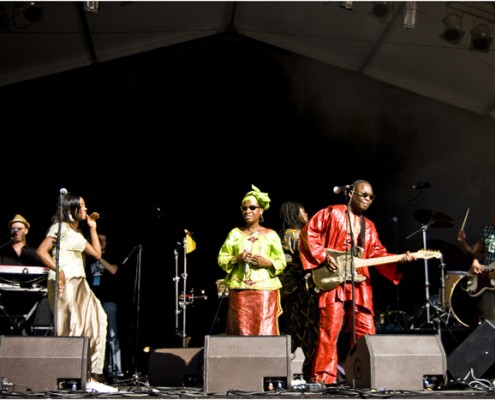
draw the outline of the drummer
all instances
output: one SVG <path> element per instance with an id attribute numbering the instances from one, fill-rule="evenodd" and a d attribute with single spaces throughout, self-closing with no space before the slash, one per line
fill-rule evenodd
<path id="1" fill-rule="evenodd" d="M 495 204 L 491 211 L 490 221 L 481 232 L 479 241 L 470 245 L 467 242 L 467 235 L 463 229 L 459 230 L 457 234 L 457 240 L 462 250 L 473 257 L 471 265 L 468 272 L 475 277 L 481 274 L 487 274 L 488 272 L 485 267 L 495 262 Z M 484 320 L 485 319 L 495 320 L 495 286 L 491 286 L 491 279 L 477 279 L 479 292 L 481 293 L 479 297 L 478 308 Z M 481 282 L 487 282 L 485 287 L 480 288 Z"/>

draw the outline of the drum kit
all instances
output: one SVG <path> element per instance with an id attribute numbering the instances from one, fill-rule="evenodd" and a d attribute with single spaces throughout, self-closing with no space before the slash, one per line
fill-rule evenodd
<path id="1" fill-rule="evenodd" d="M 426 321 L 413 317 L 410 328 L 415 328 L 425 325 L 431 325 L 435 322 L 447 326 L 475 327 L 479 321 L 476 309 L 476 298 L 469 296 L 467 289 L 469 278 L 467 271 L 457 271 L 445 270 L 446 265 L 462 266 L 468 269 L 469 258 L 456 246 L 441 240 L 428 240 L 426 233 L 429 227 L 442 229 L 454 227 L 454 220 L 445 214 L 434 210 L 426 209 L 414 211 L 414 217 L 421 225 L 421 230 L 423 234 L 423 245 L 425 249 L 430 248 L 440 251 L 442 255 L 440 266 L 440 287 L 438 296 L 430 297 L 430 289 L 428 260 L 424 259 L 425 267 L 425 303 L 422 311 L 425 311 Z M 413 236 L 416 232 L 407 237 Z"/>

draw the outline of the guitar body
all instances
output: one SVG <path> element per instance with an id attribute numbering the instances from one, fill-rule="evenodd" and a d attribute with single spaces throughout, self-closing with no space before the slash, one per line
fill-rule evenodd
<path id="1" fill-rule="evenodd" d="M 352 257 L 349 251 L 345 252 L 327 249 L 327 253 L 331 254 L 336 260 L 338 265 L 338 269 L 334 271 L 330 270 L 326 265 L 313 269 L 312 270 L 312 274 L 313 280 L 318 288 L 322 290 L 331 290 L 339 286 L 341 283 L 352 280 Z M 361 282 L 367 278 L 362 275 L 355 274 L 355 282 Z M 359 258 L 362 254 L 362 249 L 358 248 Z"/>
<path id="2" fill-rule="evenodd" d="M 466 290 L 469 296 L 473 297 L 477 297 L 486 291 L 490 291 L 495 290 L 495 270 L 490 268 L 485 267 L 485 269 L 482 273 L 478 274 L 468 274 L 469 278 L 467 281 Z"/>
<path id="3" fill-rule="evenodd" d="M 331 270 L 326 266 L 321 266 L 312 270 L 313 281 L 318 288 L 322 290 L 330 290 L 334 289 L 344 282 L 352 281 L 352 263 L 354 263 L 354 268 L 356 269 L 368 266 L 378 265 L 397 262 L 402 258 L 403 254 L 380 257 L 368 259 L 361 259 L 363 252 L 363 248 L 357 247 L 357 256 L 353 257 L 349 251 L 344 252 L 326 248 L 327 255 L 332 257 L 336 260 L 337 268 L 335 271 Z M 422 258 L 424 259 L 433 258 L 441 259 L 442 255 L 439 251 L 421 250 L 412 254 L 417 258 Z M 364 275 L 354 274 L 354 282 L 363 282 L 366 278 Z"/>

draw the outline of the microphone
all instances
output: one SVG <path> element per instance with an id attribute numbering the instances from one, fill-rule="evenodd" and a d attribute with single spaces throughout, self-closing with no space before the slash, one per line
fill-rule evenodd
<path id="1" fill-rule="evenodd" d="M 66 195 L 68 192 L 66 188 L 61 188 L 60 190 L 60 194 L 62 195 Z"/>
<path id="2" fill-rule="evenodd" d="M 420 190 L 422 189 L 429 188 L 431 186 L 430 182 L 417 182 L 416 184 L 411 186 L 412 189 Z"/>
<path id="3" fill-rule="evenodd" d="M 245 262 L 244 262 L 243 267 L 243 271 L 244 275 L 247 275 L 249 271 L 249 263 Z M 244 251 L 247 253 L 251 252 L 250 251 L 250 248 L 246 247 Z"/>
<path id="4" fill-rule="evenodd" d="M 353 189 L 353 185 L 347 185 L 343 186 L 336 186 L 333 188 L 333 192 L 336 194 L 338 194 L 342 192 L 343 191 L 350 190 L 348 189 Z"/>
<path id="5" fill-rule="evenodd" d="M 13 228 L 15 229 L 11 229 L 11 237 L 15 236 L 17 233 L 19 229 L 17 228 Z"/>

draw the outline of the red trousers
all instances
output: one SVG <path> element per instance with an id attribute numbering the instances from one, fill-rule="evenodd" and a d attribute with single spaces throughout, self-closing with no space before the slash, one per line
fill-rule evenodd
<path id="1" fill-rule="evenodd" d="M 332 384 L 336 382 L 338 375 L 338 357 L 337 342 L 345 320 L 347 321 L 351 335 L 351 349 L 354 344 L 354 331 L 356 337 L 356 341 L 362 336 L 368 334 L 376 334 L 374 318 L 370 310 L 360 306 L 355 306 L 355 331 L 353 328 L 352 302 L 347 302 L 335 301 L 328 304 L 325 308 L 320 308 L 319 331 L 319 339 L 312 371 L 313 379 L 316 382 L 327 384 Z"/>

